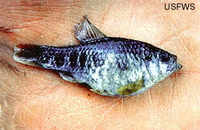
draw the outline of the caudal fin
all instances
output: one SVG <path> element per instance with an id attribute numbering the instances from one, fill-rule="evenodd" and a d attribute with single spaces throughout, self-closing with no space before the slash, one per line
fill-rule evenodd
<path id="1" fill-rule="evenodd" d="M 45 49 L 41 46 L 36 45 L 24 44 L 19 44 L 15 47 L 14 48 L 14 52 L 15 50 L 14 57 L 13 55 L 14 60 L 20 63 L 29 65 L 34 66 L 38 66 L 39 68 L 39 65 L 37 63 L 38 58 L 42 53 L 44 50 Z"/>

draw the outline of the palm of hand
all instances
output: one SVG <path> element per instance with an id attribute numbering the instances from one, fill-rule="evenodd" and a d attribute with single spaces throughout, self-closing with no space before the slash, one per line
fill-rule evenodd
<path id="1" fill-rule="evenodd" d="M 113 98 L 100 96 L 92 92 L 78 84 L 70 83 L 63 80 L 56 74 L 45 70 L 26 66 L 16 63 L 12 59 L 12 53 L 0 53 L 2 64 L 1 70 L 2 88 L 2 108 L 7 108 L 4 114 L 6 125 L 16 124 L 16 127 L 25 128 L 59 128 L 57 129 L 66 128 L 104 128 L 127 128 L 178 128 L 197 127 L 200 119 L 199 114 L 199 96 L 200 90 L 198 87 L 200 82 L 199 75 L 199 67 L 200 61 L 198 56 L 200 48 L 198 44 L 200 40 L 198 37 L 200 25 L 198 23 L 200 18 L 199 14 L 199 10 L 189 11 L 168 11 L 164 10 L 163 3 L 143 3 L 127 1 L 123 3 L 115 3 L 107 2 L 103 3 L 96 1 L 83 1 L 71 3 L 74 8 L 66 8 L 71 7 L 70 3 L 63 4 L 58 2 L 56 3 L 52 2 L 52 7 L 46 5 L 49 3 L 36 3 L 37 6 L 28 6 L 34 3 L 16 3 L 24 6 L 28 12 L 23 12 L 22 8 L 18 5 L 6 14 L 6 8 L 3 8 L 4 14 L 1 18 L 2 26 L 11 30 L 1 31 L 1 38 L 6 44 L 2 43 L 2 48 L 6 46 L 10 47 L 14 47 L 16 43 L 27 43 L 56 45 L 61 46 L 66 44 L 66 41 L 76 41 L 72 32 L 72 27 L 81 19 L 84 14 L 87 14 L 96 26 L 106 34 L 110 36 L 118 36 L 145 41 L 164 49 L 177 55 L 180 62 L 184 68 L 163 81 L 153 88 L 139 95 L 125 98 Z M 7 124 L 6 120 L 12 120 Z M 43 10 L 37 8 L 39 5 Z M 11 19 L 6 22 L 6 18 Z M 4 106 L 6 101 L 7 107 Z M 196 4 L 196 8 L 200 6 Z"/>

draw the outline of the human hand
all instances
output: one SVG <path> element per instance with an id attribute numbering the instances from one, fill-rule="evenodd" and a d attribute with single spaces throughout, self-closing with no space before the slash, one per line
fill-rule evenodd
<path id="1" fill-rule="evenodd" d="M 200 49 L 199 42 L 200 27 L 199 22 L 199 1 L 195 2 L 196 10 L 182 10 L 170 11 L 164 9 L 164 2 L 150 1 L 145 3 L 138 1 L 122 1 L 114 2 L 108 1 L 104 2 L 98 1 L 75 1 L 71 2 L 65 1 L 19 1 L 1 1 L 2 8 L 0 22 L 1 30 L 0 35 L 1 41 L 0 45 L 1 81 L 1 112 L 2 127 L 8 128 L 35 129 L 96 129 L 124 129 L 165 128 L 169 129 L 186 128 L 199 128 L 200 116 L 199 95 L 200 91 L 199 86 L 200 81 L 199 76 L 200 71 L 199 66 L 200 62 L 199 53 Z M 154 87 L 138 95 L 124 98 L 114 97 L 106 97 L 98 95 L 85 88 L 80 84 L 71 83 L 63 80 L 59 75 L 54 72 L 34 67 L 26 66 L 13 61 L 12 57 L 13 53 L 12 48 L 19 43 L 29 43 L 41 45 L 63 46 L 77 42 L 72 31 L 74 25 L 78 23 L 86 13 L 90 21 L 104 33 L 109 36 L 122 37 L 144 41 L 164 49 L 177 55 L 179 63 L 184 66 L 181 70 L 173 74 Z"/>

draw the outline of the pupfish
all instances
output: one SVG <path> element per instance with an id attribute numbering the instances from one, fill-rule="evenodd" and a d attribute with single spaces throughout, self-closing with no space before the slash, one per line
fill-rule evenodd
<path id="1" fill-rule="evenodd" d="M 74 27 L 75 36 L 81 44 L 75 45 L 70 45 L 62 47 L 48 46 L 40 45 L 22 44 L 18 44 L 14 49 L 15 52 L 13 57 L 15 61 L 32 66 L 35 66 L 51 70 L 58 72 L 61 77 L 65 80 L 70 82 L 83 83 L 88 84 L 91 88 L 90 90 L 98 94 L 106 96 L 129 96 L 138 94 L 150 88 L 170 75 L 182 67 L 177 61 L 177 56 L 157 47 L 145 42 L 129 39 L 117 37 L 109 37 L 103 33 L 88 20 L 86 15 L 83 20 Z"/>

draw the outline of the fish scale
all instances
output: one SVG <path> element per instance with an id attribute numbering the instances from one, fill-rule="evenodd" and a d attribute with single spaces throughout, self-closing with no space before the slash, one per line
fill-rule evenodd
<path id="1" fill-rule="evenodd" d="M 152 45 L 148 43 L 136 40 L 114 37 L 108 37 L 104 34 L 98 29 L 85 17 L 85 19 L 77 25 L 75 27 L 75 37 L 80 41 L 79 45 L 60 47 L 47 46 L 31 45 L 26 45 L 20 44 L 15 47 L 15 51 L 14 58 L 17 62 L 30 65 L 52 70 L 58 72 L 63 79 L 71 82 L 84 83 L 88 84 L 91 88 L 90 90 L 98 94 L 106 96 L 129 96 L 137 94 L 142 92 L 148 89 L 164 79 L 182 67 L 177 61 L 177 56 L 174 55 L 166 51 Z"/>

